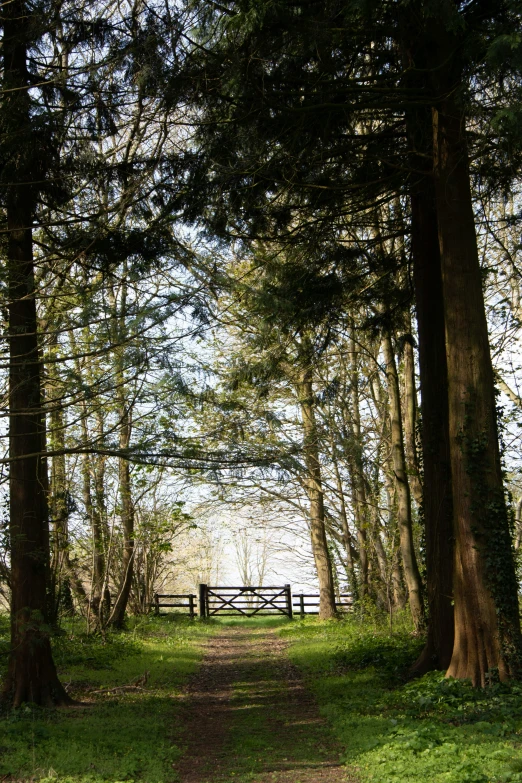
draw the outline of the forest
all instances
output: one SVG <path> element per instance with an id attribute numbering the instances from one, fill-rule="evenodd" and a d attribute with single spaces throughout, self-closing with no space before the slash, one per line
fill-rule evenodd
<path id="1" fill-rule="evenodd" d="M 121 665 L 149 648 L 176 643 L 174 689 L 205 675 L 215 644 L 255 645 L 288 645 L 295 670 L 312 689 L 327 721 L 346 727 L 333 705 L 346 684 L 327 685 L 320 655 L 331 662 L 331 673 L 384 666 L 379 688 L 403 688 L 423 706 L 463 698 L 460 715 L 479 725 L 507 708 L 512 738 L 522 731 L 517 697 L 522 668 L 519 600 L 522 557 L 522 192 L 522 9 L 519 0 L 6 0 L 0 10 L 2 43 L 0 137 L 2 451 L 0 455 L 0 721 L 51 721 L 57 707 L 85 708 L 97 695 L 138 696 L 148 686 L 149 670 L 122 673 L 123 681 L 94 680 L 87 670 Z M 242 585 L 294 583 L 318 593 L 318 618 L 287 624 L 240 624 L 152 616 L 156 594 L 196 594 L 199 584 L 222 584 L 228 556 Z M 99 772 L 37 772 L 34 760 L 3 763 L 0 743 L 0 780 L 169 781 L 153 767 Z M 522 757 L 510 771 L 460 768 L 454 781 L 522 781 Z M 353 777 L 303 776 L 302 780 L 425 780 L 426 771 L 413 773 L 353 771 Z M 198 783 L 208 778 L 180 760 L 176 780 Z M 68 683 L 66 673 L 81 659 L 86 670 Z M 350 595 L 350 616 L 338 612 L 342 595 Z M 274 657 L 273 678 L 287 670 Z M 158 695 L 157 715 L 171 715 Z"/>

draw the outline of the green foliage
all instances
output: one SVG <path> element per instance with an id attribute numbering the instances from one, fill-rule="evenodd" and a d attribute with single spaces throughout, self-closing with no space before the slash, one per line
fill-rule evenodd
<path id="1" fill-rule="evenodd" d="M 0 776 L 19 776 L 43 783 L 93 783 L 131 781 L 162 783 L 172 780 L 172 764 L 180 753 L 176 728 L 174 695 L 188 675 L 194 670 L 200 657 L 198 642 L 212 631 L 212 625 L 171 617 L 158 619 L 146 617 L 134 622 L 128 632 L 88 636 L 80 631 L 77 623 L 71 623 L 65 633 L 52 641 L 61 679 L 82 705 L 68 710 L 44 710 L 28 705 L 4 714 L 0 722 L 1 747 Z M 115 687 L 132 683 L 146 671 L 150 673 L 147 685 L 141 690 L 110 691 Z M 3 617 L 0 622 L 0 630 L 5 630 Z"/>
<path id="2" fill-rule="evenodd" d="M 485 690 L 474 689 L 468 681 L 447 680 L 442 672 L 433 672 L 414 681 L 404 680 L 407 669 L 415 659 L 421 645 L 408 628 L 406 618 L 399 618 L 394 635 L 390 637 L 385 618 L 361 621 L 353 616 L 339 623 L 308 620 L 283 629 L 282 633 L 292 641 L 291 658 L 306 672 L 324 714 L 331 723 L 344 747 L 346 763 L 356 768 L 359 780 L 380 783 L 433 781 L 437 783 L 498 783 L 522 781 L 522 750 L 520 746 L 522 727 L 522 686 L 494 684 Z"/>
<path id="3" fill-rule="evenodd" d="M 53 642 L 53 655 L 56 665 L 60 668 L 67 668 L 80 666 L 95 670 L 102 669 L 112 669 L 116 663 L 122 661 L 130 655 L 137 655 L 141 653 L 142 647 L 138 640 L 125 634 L 109 634 L 104 637 L 92 634 L 70 632 L 55 638 Z"/>

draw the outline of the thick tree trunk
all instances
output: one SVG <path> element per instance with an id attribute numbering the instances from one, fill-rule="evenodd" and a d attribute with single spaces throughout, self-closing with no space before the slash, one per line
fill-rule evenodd
<path id="1" fill-rule="evenodd" d="M 12 591 L 11 616 L 11 652 L 4 694 L 15 706 L 28 702 L 44 705 L 71 703 L 56 674 L 47 627 L 50 555 L 47 504 L 42 478 L 41 455 L 44 427 L 41 400 L 41 368 L 38 349 L 32 234 L 33 210 L 32 182 L 38 179 L 37 165 L 33 160 L 28 72 L 26 47 L 29 34 L 30 15 L 23 0 L 15 0 L 3 9 L 4 39 L 4 131 L 18 139 L 22 149 L 15 159 L 11 159 L 6 207 L 8 236 L 7 253 L 9 296 L 9 414 L 10 500 L 11 579 Z"/>
<path id="2" fill-rule="evenodd" d="M 417 313 L 421 394 L 423 473 L 423 514 L 425 529 L 427 597 L 428 603 L 428 629 L 426 645 L 412 671 L 418 675 L 434 668 L 446 669 L 450 664 L 454 639 L 453 582 L 453 523 L 447 386 L 448 382 L 445 343 L 444 308 L 439 243 L 433 178 L 428 172 L 413 183 L 411 193 L 413 274 Z M 418 171 L 431 165 L 427 152 L 432 149 L 431 138 L 426 139 L 426 126 L 431 130 L 429 121 L 419 112 L 410 133 L 413 145 L 414 163 Z"/>
<path id="3" fill-rule="evenodd" d="M 382 344 L 388 387 L 391 433 L 391 443 L 392 463 L 395 480 L 397 503 L 397 513 L 401 553 L 405 579 L 408 590 L 408 598 L 413 621 L 417 632 L 424 626 L 424 608 L 422 596 L 422 585 L 414 547 L 411 516 L 411 504 L 404 450 L 399 384 L 390 331 L 384 330 Z"/>
<path id="4" fill-rule="evenodd" d="M 307 490 L 310 506 L 310 529 L 312 549 L 318 578 L 320 597 L 319 617 L 324 620 L 336 616 L 335 592 L 331 561 L 327 543 L 325 524 L 324 502 L 314 406 L 314 396 L 311 369 L 305 369 L 302 374 L 297 385 L 298 395 L 302 418 L 304 437 L 304 453 L 307 472 Z"/>
<path id="5" fill-rule="evenodd" d="M 406 119 L 411 161 L 410 187 L 413 274 L 418 330 L 422 425 L 423 511 L 425 530 L 427 598 L 429 615 L 427 641 L 424 650 L 412 669 L 412 673 L 421 674 L 433 668 L 448 668 L 454 644 L 453 578 L 453 518 L 449 437 L 448 376 L 446 353 L 443 291 L 436 202 L 433 174 L 433 139 L 431 110 L 425 92 L 430 93 L 428 59 L 430 49 L 418 26 L 422 16 L 420 7 L 404 8 L 402 49 L 407 83 L 412 89 L 425 93 L 424 105 L 407 108 Z"/>
<path id="6" fill-rule="evenodd" d="M 516 581 L 500 462 L 496 416 L 493 371 L 491 361 L 470 188 L 464 116 L 452 100 L 444 98 L 433 111 L 435 185 L 443 284 L 448 374 L 449 422 L 455 537 L 454 584 L 455 640 L 448 676 L 471 679 L 475 685 L 485 685 L 488 671 L 497 669 L 502 680 L 521 673 L 521 643 Z M 441 51 L 448 49 L 443 39 Z"/>

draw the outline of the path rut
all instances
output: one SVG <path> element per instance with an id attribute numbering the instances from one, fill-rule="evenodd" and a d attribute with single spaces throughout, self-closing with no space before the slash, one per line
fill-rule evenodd
<path id="1" fill-rule="evenodd" d="M 228 627 L 221 631 L 208 642 L 204 659 L 198 671 L 185 689 L 178 718 L 183 726 L 185 750 L 176 768 L 180 783 L 223 783 L 229 781 L 265 783 L 355 783 L 355 778 L 340 762 L 341 749 L 332 737 L 311 694 L 306 690 L 302 677 L 286 656 L 286 643 L 278 637 L 276 629 Z"/>

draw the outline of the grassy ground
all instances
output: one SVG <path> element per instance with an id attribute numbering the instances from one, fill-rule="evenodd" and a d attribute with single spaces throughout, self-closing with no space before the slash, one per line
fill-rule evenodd
<path id="1" fill-rule="evenodd" d="M 163 617 L 138 620 L 129 631 L 102 638 L 83 634 L 80 627 L 69 626 L 68 632 L 54 640 L 54 652 L 61 678 L 75 697 L 89 702 L 89 706 L 65 710 L 44 710 L 26 706 L 0 717 L 0 778 L 31 780 L 49 783 L 92 783 L 130 781 L 145 781 L 149 783 L 164 783 L 173 779 L 172 766 L 180 754 L 178 729 L 175 718 L 176 705 L 172 697 L 197 666 L 201 656 L 199 642 L 214 630 L 212 625 L 173 618 Z M 91 693 L 130 683 L 149 671 L 147 687 L 141 691 L 113 693 Z M 6 646 L 6 622 L 0 626 L 0 646 Z"/>
<path id="2" fill-rule="evenodd" d="M 345 761 L 354 767 L 360 780 L 376 783 L 502 783 L 522 781 L 522 685 L 516 684 L 510 687 L 497 684 L 484 691 L 472 689 L 469 683 L 445 680 L 442 673 L 432 673 L 409 683 L 405 676 L 408 665 L 414 661 L 422 643 L 412 637 L 408 624 L 404 619 L 391 637 L 385 621 L 351 618 L 341 622 L 297 621 L 280 632 L 292 643 L 290 654 L 293 661 L 305 672 L 322 710 L 345 748 Z"/>
<path id="3" fill-rule="evenodd" d="M 29 780 L 43 783 L 119 783 L 124 782 L 169 783 L 176 778 L 174 767 L 184 744 L 177 714 L 180 708 L 172 697 L 200 663 L 200 641 L 224 626 L 238 626 L 255 635 L 269 626 L 290 644 L 289 656 L 304 675 L 344 752 L 344 759 L 362 783 L 522 783 L 522 685 L 493 685 L 485 691 L 473 690 L 468 683 L 445 680 L 440 672 L 410 682 L 404 675 L 423 643 L 413 637 L 406 620 L 397 623 L 392 637 L 386 623 L 375 618 L 350 617 L 341 622 L 320 622 L 315 619 L 286 623 L 276 619 L 200 623 L 164 617 L 142 619 L 126 632 L 106 637 L 87 637 L 73 626 L 53 643 L 61 678 L 73 694 L 90 705 L 70 710 L 41 710 L 26 706 L 0 716 L 0 780 Z M 235 673 L 232 697 L 233 714 L 223 745 L 231 780 L 248 779 L 262 769 L 265 757 L 283 760 L 289 743 L 274 720 L 290 723 L 283 716 L 271 715 L 271 703 L 284 704 L 284 688 L 272 680 L 263 692 L 256 692 L 256 682 L 266 682 L 271 663 L 246 656 L 245 666 Z M 298 763 L 311 760 L 307 729 L 290 750 Z M 150 674 L 145 690 L 110 693 L 109 688 L 130 683 L 146 671 Z M 0 618 L 0 674 L 8 644 L 6 619 Z M 315 755 L 322 741 L 315 735 L 312 750 Z"/>

